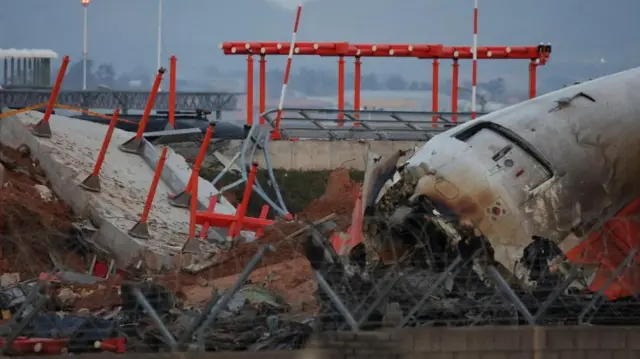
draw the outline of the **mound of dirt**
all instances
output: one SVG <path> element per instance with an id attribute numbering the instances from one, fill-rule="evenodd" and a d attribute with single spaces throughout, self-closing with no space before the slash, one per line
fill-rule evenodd
<path id="1" fill-rule="evenodd" d="M 3 182 L 0 188 L 0 269 L 3 273 L 14 272 L 20 273 L 22 278 L 34 277 L 43 271 L 52 270 L 49 252 L 61 247 L 60 243 L 67 239 L 71 230 L 71 212 L 69 207 L 55 196 L 48 186 L 48 182 L 44 173 L 37 161 L 32 160 L 29 149 L 23 145 L 17 149 L 0 146 L 0 162 L 4 168 Z"/>
<path id="2" fill-rule="evenodd" d="M 221 252 L 220 263 L 201 274 L 207 279 L 226 277 L 241 272 L 262 245 L 271 244 L 276 247 L 276 251 L 266 254 L 257 268 L 273 265 L 301 257 L 305 236 L 300 236 L 285 241 L 286 237 L 312 222 L 323 218 L 333 213 L 337 216 L 333 219 L 338 226 L 338 230 L 343 230 L 348 227 L 353 209 L 356 195 L 360 188 L 360 184 L 351 179 L 349 173 L 346 169 L 339 169 L 330 173 L 324 195 L 314 201 L 301 212 L 294 214 L 296 220 L 277 224 L 265 232 L 264 236 L 255 242 L 241 244 L 230 250 Z M 299 270 L 307 273 L 311 277 L 311 272 L 308 264 Z M 306 261 L 301 261 L 297 263 L 306 263 Z"/>

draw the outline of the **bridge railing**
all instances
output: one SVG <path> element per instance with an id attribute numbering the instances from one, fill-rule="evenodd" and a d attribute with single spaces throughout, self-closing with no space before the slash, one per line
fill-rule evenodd
<path id="1" fill-rule="evenodd" d="M 79 108 L 94 108 L 107 109 L 120 108 L 124 111 L 132 109 L 144 109 L 149 96 L 149 91 L 94 90 L 87 91 L 73 90 L 64 90 L 59 93 L 56 103 Z M 237 96 L 241 93 L 227 92 L 176 92 L 176 110 L 191 110 L 202 109 L 214 111 L 233 111 L 237 109 Z M 0 90 L 0 107 L 18 108 L 31 106 L 39 103 L 48 102 L 51 93 L 51 89 L 10 89 L 8 90 Z M 154 109 L 166 110 L 169 106 L 169 92 L 159 92 L 154 103 Z"/>
<path id="2" fill-rule="evenodd" d="M 280 132 L 283 138 L 288 139 L 296 138 L 342 140 L 348 139 L 361 140 L 426 140 L 438 133 L 470 120 L 471 113 L 432 112 L 424 111 L 368 110 L 360 110 L 362 111 L 312 108 L 284 108 L 282 112 Z M 277 108 L 264 112 L 261 117 L 273 127 L 277 114 Z"/>

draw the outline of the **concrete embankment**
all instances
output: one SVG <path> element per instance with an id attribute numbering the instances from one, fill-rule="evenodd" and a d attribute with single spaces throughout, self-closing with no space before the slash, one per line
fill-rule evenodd
<path id="1" fill-rule="evenodd" d="M 101 193 L 96 193 L 85 190 L 78 186 L 92 171 L 106 131 L 106 126 L 55 115 L 50 120 L 53 135 L 51 139 L 40 138 L 33 135 L 27 126 L 37 123 L 42 117 L 42 112 L 27 112 L 0 121 L 0 142 L 7 146 L 16 147 L 22 144 L 27 145 L 46 173 L 54 191 L 71 206 L 76 215 L 88 219 L 97 229 L 90 239 L 94 244 L 110 253 L 120 266 L 127 266 L 142 261 L 147 268 L 156 269 L 199 265 L 193 257 L 177 255 L 188 237 L 189 216 L 187 209 L 172 207 L 168 201 L 169 194 L 181 190 L 164 181 L 159 183 L 148 222 L 150 234 L 150 239 L 139 239 L 131 237 L 128 232 L 140 218 L 153 176 L 154 170 L 142 156 L 122 152 L 117 147 L 135 135 L 116 129 L 106 155 L 105 161 L 100 174 L 101 182 Z M 187 178 L 191 171 L 183 166 L 184 158 L 170 150 L 163 173 L 163 178 Z M 222 203 L 216 207 L 216 212 L 233 213 L 235 209 L 224 198 Z M 211 246 L 203 249 L 211 253 L 215 252 L 215 247 Z"/>

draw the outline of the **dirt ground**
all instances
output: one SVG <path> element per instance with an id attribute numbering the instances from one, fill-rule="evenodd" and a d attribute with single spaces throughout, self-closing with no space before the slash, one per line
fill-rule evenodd
<path id="1" fill-rule="evenodd" d="M 14 149 L 8 147 L 0 146 L 0 162 L 4 168 L 3 182 L 0 188 L 0 272 L 5 273 L 20 273 L 22 280 L 37 276 L 40 272 L 52 270 L 49 252 L 55 252 L 63 260 L 70 256 L 64 249 L 66 240 L 71 229 L 71 212 L 69 207 L 51 192 L 44 193 L 36 187 L 41 186 L 48 187 L 48 182 L 44 172 L 37 162 L 33 161 L 30 156 L 30 150 L 24 146 Z M 67 258 L 73 262 L 77 262 L 76 258 Z M 52 197 L 46 199 L 47 194 Z"/>
<path id="2" fill-rule="evenodd" d="M 291 306 L 292 312 L 299 313 L 313 313 L 317 308 L 314 293 L 317 287 L 315 281 L 311 279 L 311 272 L 306 259 L 299 256 L 298 258 L 289 260 L 283 262 L 262 267 L 254 271 L 250 276 L 248 282 L 253 284 L 262 286 L 272 291 L 281 295 Z M 237 275 L 234 275 L 218 278 L 211 281 L 207 281 L 205 285 L 192 285 L 183 288 L 183 293 L 186 305 L 200 307 L 210 300 L 212 295 L 213 289 L 222 289 L 230 287 L 234 284 L 237 279 Z"/>
<path id="3" fill-rule="evenodd" d="M 237 273 L 246 266 L 259 248 L 265 244 L 273 244 L 276 248 L 275 252 L 266 254 L 258 267 L 279 263 L 302 256 L 302 244 L 305 237 L 301 236 L 285 241 L 286 237 L 310 223 L 323 218 L 333 213 L 337 214 L 335 220 L 339 230 L 345 230 L 349 224 L 355 200 L 355 195 L 360 185 L 352 181 L 347 170 L 341 169 L 330 173 L 325 194 L 319 198 L 315 200 L 300 213 L 294 213 L 295 221 L 288 223 L 279 223 L 265 233 L 263 237 L 252 243 L 242 244 L 221 253 L 222 258 L 220 263 L 202 274 L 207 278 L 212 279 L 226 276 Z"/>
<path id="4" fill-rule="evenodd" d="M 321 219 L 333 213 L 336 213 L 335 221 L 341 231 L 348 227 L 355 200 L 355 196 L 361 185 L 352 180 L 347 170 L 341 169 L 329 173 L 325 194 L 308 205 L 302 212 L 294 214 L 296 221 L 288 223 L 279 223 L 256 242 L 243 244 L 221 253 L 222 258 L 219 264 L 198 275 L 200 282 L 192 276 L 183 274 L 180 279 L 183 284 L 181 289 L 188 302 L 195 305 L 209 299 L 213 288 L 222 289 L 232 285 L 237 278 L 237 274 L 243 270 L 261 246 L 265 244 L 272 244 L 276 248 L 275 252 L 266 254 L 250 277 L 250 281 L 255 284 L 260 284 L 284 296 L 296 311 L 306 312 L 313 311 L 315 307 L 314 294 L 316 287 L 309 264 L 302 254 L 305 234 L 285 241 L 286 237 L 313 221 Z"/>
<path id="5" fill-rule="evenodd" d="M 295 220 L 287 223 L 277 223 L 257 241 L 238 245 L 221 253 L 221 260 L 219 264 L 197 275 L 177 273 L 162 277 L 162 281 L 189 305 L 201 305 L 210 299 L 213 288 L 223 289 L 232 285 L 260 247 L 265 244 L 271 244 L 277 249 L 273 252 L 267 253 L 249 279 L 250 283 L 263 286 L 283 296 L 290 304 L 295 313 L 311 313 L 316 310 L 314 296 L 316 285 L 308 262 L 302 253 L 305 234 L 285 241 L 287 236 L 310 223 L 334 213 L 338 229 L 347 229 L 354 204 L 354 199 L 360 185 L 351 179 L 349 171 L 340 169 L 327 174 L 325 193 L 313 201 L 301 211 L 294 213 Z M 13 149 L 0 145 L 0 163 L 4 168 L 3 181 L 0 181 L 0 272 L 5 273 L 18 273 L 21 280 L 30 279 L 53 269 L 51 256 L 55 256 L 69 268 L 84 273 L 88 260 L 69 246 L 69 236 L 74 218 L 69 207 L 48 189 L 49 183 L 44 172 L 37 161 L 32 160 L 29 149 L 23 146 Z M 90 286 L 57 286 L 53 294 L 70 307 L 92 311 L 119 305 L 118 282 L 109 281 Z"/>

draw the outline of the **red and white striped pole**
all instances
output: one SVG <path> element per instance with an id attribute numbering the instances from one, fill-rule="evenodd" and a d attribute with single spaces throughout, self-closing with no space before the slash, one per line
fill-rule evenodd
<path id="1" fill-rule="evenodd" d="M 271 139 L 280 139 L 280 123 L 282 115 L 283 105 L 287 86 L 289 78 L 293 55 L 295 47 L 296 39 L 302 7 L 301 3 L 297 9 L 296 17 L 290 45 L 290 48 L 287 60 L 281 92 L 278 107 L 274 129 L 271 136 Z"/>
<path id="2" fill-rule="evenodd" d="M 477 66 L 477 58 L 478 36 L 478 0 L 474 0 L 473 28 L 474 34 L 473 33 L 472 64 L 472 83 L 471 106 L 471 118 L 474 119 L 476 118 L 476 106 Z"/>

